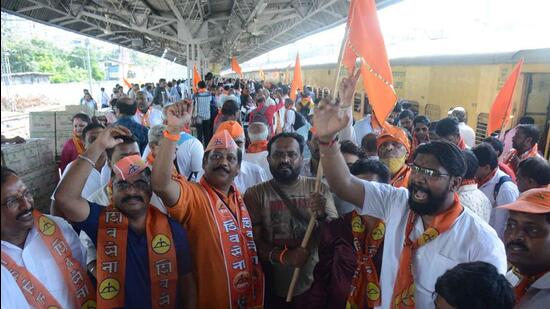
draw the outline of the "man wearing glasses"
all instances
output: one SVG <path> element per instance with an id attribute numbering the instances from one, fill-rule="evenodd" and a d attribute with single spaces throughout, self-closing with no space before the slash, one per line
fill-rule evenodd
<path id="1" fill-rule="evenodd" d="M 384 220 L 386 235 L 383 247 L 383 262 L 380 276 L 381 300 L 382 308 L 402 308 L 406 306 L 416 306 L 416 308 L 434 308 L 433 297 L 434 288 L 437 278 L 447 270 L 460 263 L 475 261 L 485 261 L 494 265 L 502 275 L 506 270 L 506 259 L 504 247 L 494 231 L 468 209 L 461 205 L 456 192 L 460 185 L 466 167 L 462 153 L 457 146 L 443 141 L 437 141 L 421 145 L 415 150 L 407 189 L 361 180 L 351 175 L 338 149 L 338 143 L 334 142 L 336 134 L 347 124 L 347 117 L 338 117 L 339 104 L 319 105 L 314 115 L 314 123 L 318 124 L 317 130 L 321 147 L 321 159 L 326 179 L 334 193 L 357 207 L 361 214 L 368 215 Z M 340 93 L 344 106 L 351 103 L 357 77 L 352 77 L 343 81 Z"/>

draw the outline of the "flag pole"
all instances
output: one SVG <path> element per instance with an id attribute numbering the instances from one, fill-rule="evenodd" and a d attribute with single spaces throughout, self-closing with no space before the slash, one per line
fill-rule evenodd
<path id="1" fill-rule="evenodd" d="M 334 84 L 333 93 L 335 95 L 337 91 L 338 83 L 340 76 L 345 44 L 346 44 L 348 37 L 349 28 L 350 27 L 346 26 L 344 36 L 341 44 L 337 66 L 335 80 Z M 309 221 L 304 237 L 302 240 L 301 245 L 302 248 L 306 248 L 311 237 L 316 222 L 316 218 L 314 214 L 312 214 Z M 289 288 L 286 299 L 286 302 L 291 302 L 293 298 L 293 293 L 299 276 L 300 270 L 299 266 L 294 270 L 291 282 L 290 283 Z M 319 163 L 316 175 L 315 190 L 316 194 L 320 192 L 320 188 L 321 180 L 323 176 L 323 171 L 321 161 Z"/>

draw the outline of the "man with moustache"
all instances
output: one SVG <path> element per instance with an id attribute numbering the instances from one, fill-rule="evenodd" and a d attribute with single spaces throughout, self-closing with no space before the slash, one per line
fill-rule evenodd
<path id="1" fill-rule="evenodd" d="M 380 275 L 381 303 L 382 308 L 409 308 L 413 306 L 420 308 L 434 308 L 433 295 L 436 280 L 448 269 L 460 263 L 475 261 L 485 261 L 494 265 L 500 273 L 506 272 L 506 260 L 504 246 L 490 227 L 468 209 L 461 205 L 456 193 L 461 183 L 465 168 L 464 159 L 460 150 L 456 145 L 442 141 L 438 141 L 420 145 L 415 152 L 407 189 L 361 180 L 351 175 L 338 149 L 338 143 L 335 139 L 336 134 L 347 125 L 347 116 L 340 117 L 338 112 L 339 104 L 319 105 L 314 115 L 321 151 L 321 160 L 326 178 L 333 192 L 345 200 L 355 205 L 362 215 L 368 215 L 384 220 L 386 227 L 386 235 L 383 247 L 383 261 Z M 358 75 L 343 80 L 340 92 L 344 106 L 350 106 Z"/>
<path id="2" fill-rule="evenodd" d="M 397 188 L 402 187 L 406 187 L 411 173 L 410 168 L 406 163 L 410 149 L 410 142 L 405 131 L 398 127 L 389 125 L 377 139 L 377 146 L 379 159 L 388 166 L 392 177 L 390 184 Z"/>
<path id="3" fill-rule="evenodd" d="M 303 163 L 303 151 L 305 144 L 303 139 L 298 133 L 282 133 L 273 137 L 268 144 L 268 161 L 273 180 L 259 184 L 250 188 L 244 196 L 245 202 L 250 210 L 254 232 L 260 258 L 266 265 L 270 265 L 271 271 L 266 271 L 266 280 L 269 287 L 266 302 L 266 307 L 277 308 L 299 308 L 307 305 L 308 296 L 307 292 L 313 281 L 313 269 L 318 260 L 318 239 L 320 232 L 319 226 L 315 229 L 308 249 L 300 248 L 312 211 L 321 223 L 338 216 L 329 187 L 322 183 L 320 193 L 315 193 L 315 178 L 299 176 Z M 285 299 L 295 266 L 301 268 L 300 275 L 294 291 L 294 298 L 292 304 L 286 304 Z"/>
<path id="4" fill-rule="evenodd" d="M 513 269 L 507 274 L 507 278 L 514 288 L 516 296 L 516 308 L 526 309 L 547 308 L 550 303 L 550 188 L 538 188 L 525 191 L 515 202 L 499 207 L 509 210 L 510 214 L 507 223 L 504 237 L 508 262 L 513 265 Z"/>
<path id="5" fill-rule="evenodd" d="M 197 284 L 198 308 L 254 308 L 263 306 L 264 283 L 263 274 L 258 258 L 252 228 L 251 220 L 246 207 L 237 188 L 233 182 L 240 169 L 242 158 L 242 152 L 226 129 L 216 133 L 210 141 L 205 150 L 203 161 L 204 174 L 198 183 L 188 181 L 180 176 L 171 176 L 172 160 L 182 129 L 190 122 L 192 106 L 189 101 L 175 103 L 166 108 L 167 129 L 162 133 L 164 137 L 160 142 L 153 165 L 152 180 L 153 190 L 169 208 L 169 214 L 189 232 L 193 258 L 193 274 Z"/>
<path id="6" fill-rule="evenodd" d="M 93 287 L 86 273 L 85 262 L 85 252 L 77 235 L 69 224 L 61 218 L 42 214 L 34 208 L 32 189 L 27 187 L 13 170 L 2 167 L 1 174 L 1 308 L 46 308 L 51 305 L 60 308 L 81 308 L 95 307 L 95 298 Z M 73 282 L 70 278 L 72 272 L 81 279 Z M 71 266 L 65 263 L 65 258 L 70 262 Z M 77 297 L 76 291 L 80 291 Z"/>
<path id="7" fill-rule="evenodd" d="M 113 165 L 113 172 L 110 183 L 110 205 L 106 207 L 90 202 L 80 196 L 87 178 L 96 162 L 106 149 L 112 148 L 123 141 L 119 136 L 128 136 L 131 131 L 121 126 L 106 128 L 96 140 L 75 163 L 61 182 L 55 195 L 56 202 L 60 210 L 75 226 L 89 235 L 97 249 L 97 308 L 157 308 L 159 303 L 168 308 L 196 308 L 195 282 L 191 273 L 191 262 L 188 242 L 186 233 L 177 222 L 150 205 L 151 194 L 150 171 L 139 155 L 128 156 L 121 159 Z"/>

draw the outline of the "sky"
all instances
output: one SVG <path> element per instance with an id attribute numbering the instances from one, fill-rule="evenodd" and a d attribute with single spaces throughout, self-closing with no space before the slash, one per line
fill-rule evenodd
<path id="1" fill-rule="evenodd" d="M 548 12 L 550 12 L 550 0 L 542 0 L 405 0 L 378 11 L 380 25 L 385 41 L 389 59 L 435 55 L 453 55 L 504 52 L 538 48 L 550 48 L 550 38 L 548 22 Z M 274 50 L 241 64 L 243 71 L 285 67 L 294 64 L 296 52 L 300 51 L 301 64 L 336 63 L 343 34 L 345 25 L 341 25 Z M 318 55 L 311 57 L 303 55 L 313 49 L 319 51 Z M 325 42 L 320 47 L 319 42 Z"/>

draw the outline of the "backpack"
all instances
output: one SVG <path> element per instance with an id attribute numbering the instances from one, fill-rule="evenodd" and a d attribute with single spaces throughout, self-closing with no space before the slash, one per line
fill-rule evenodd
<path id="1" fill-rule="evenodd" d="M 494 197 L 495 203 L 500 189 L 502 185 L 506 182 L 512 182 L 512 178 L 506 175 L 505 176 L 501 176 L 498 181 L 495 185 L 494 192 Z"/>
<path id="2" fill-rule="evenodd" d="M 269 126 L 269 121 L 268 123 L 267 117 L 265 113 L 268 107 L 264 105 L 261 109 L 257 110 L 253 115 L 251 120 L 250 123 L 259 122 L 263 123 L 267 126 Z"/>
<path id="3" fill-rule="evenodd" d="M 307 123 L 303 115 L 295 110 L 293 110 L 293 111 L 295 115 L 295 120 L 293 124 L 293 129 L 296 131 Z"/>

